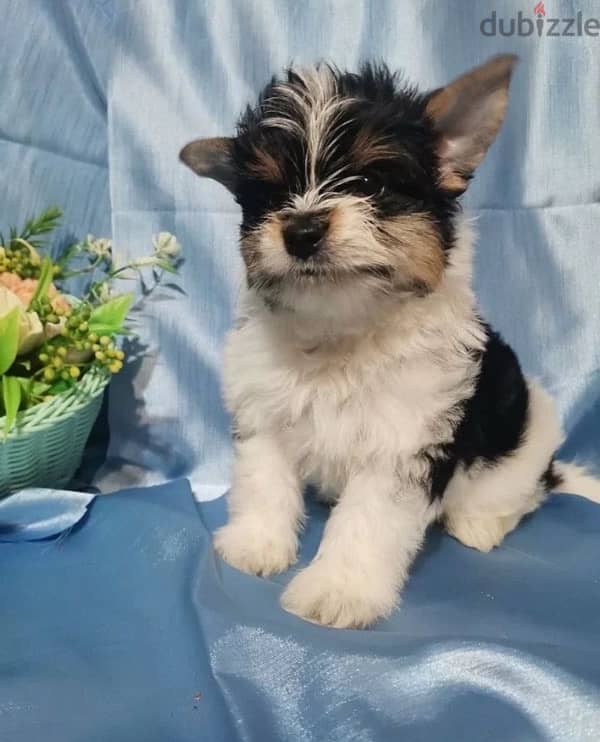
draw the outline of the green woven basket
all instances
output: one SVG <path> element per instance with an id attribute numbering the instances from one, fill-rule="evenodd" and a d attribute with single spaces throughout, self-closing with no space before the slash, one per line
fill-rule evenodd
<path id="1" fill-rule="evenodd" d="M 93 369 L 69 390 L 18 415 L 16 424 L 5 440 L 0 433 L 0 498 L 27 486 L 39 486 L 53 488 L 64 487 L 72 478 L 81 462 L 84 448 L 101 406 L 103 392 L 111 376 L 106 373 Z M 0 418 L 0 432 L 4 426 L 4 418 Z"/>

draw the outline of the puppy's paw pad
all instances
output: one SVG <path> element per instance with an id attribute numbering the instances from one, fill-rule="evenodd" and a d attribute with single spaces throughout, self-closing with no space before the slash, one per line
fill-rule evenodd
<path id="1" fill-rule="evenodd" d="M 215 532 L 213 539 L 214 547 L 218 554 L 229 564 L 246 573 L 265 576 L 276 574 L 284 571 L 296 561 L 297 545 L 297 536 L 292 532 L 277 531 L 275 527 L 260 523 L 252 522 L 234 522 L 224 526 Z"/>
<path id="2" fill-rule="evenodd" d="M 320 563 L 314 563 L 299 573 L 290 583 L 281 598 L 282 607 L 287 611 L 309 621 L 338 628 L 363 628 L 390 614 L 396 604 L 396 592 L 377 583 L 377 579 L 370 581 L 333 565 L 328 570 Z"/>

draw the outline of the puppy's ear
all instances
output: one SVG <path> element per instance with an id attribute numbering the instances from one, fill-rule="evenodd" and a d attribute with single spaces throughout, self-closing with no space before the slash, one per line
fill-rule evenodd
<path id="1" fill-rule="evenodd" d="M 182 162 L 200 176 L 211 178 L 219 182 L 233 192 L 236 184 L 236 173 L 233 160 L 233 138 L 218 137 L 195 140 L 186 145 L 181 151 L 179 156 Z"/>
<path id="2" fill-rule="evenodd" d="M 447 190 L 459 194 L 465 191 L 474 170 L 480 163 L 502 124 L 507 106 L 509 85 L 513 68 L 518 58 L 513 55 L 499 55 L 463 75 L 445 87 L 434 91 L 428 96 L 427 111 L 438 135 L 438 152 L 440 160 L 440 185 Z"/>

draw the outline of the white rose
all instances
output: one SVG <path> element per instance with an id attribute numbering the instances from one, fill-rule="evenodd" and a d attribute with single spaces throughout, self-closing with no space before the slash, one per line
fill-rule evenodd
<path id="1" fill-rule="evenodd" d="M 111 258 L 112 250 L 112 240 L 107 238 L 97 238 L 88 233 L 85 244 L 85 250 L 98 258 Z"/>
<path id="2" fill-rule="evenodd" d="M 177 241 L 176 237 L 172 234 L 168 232 L 161 232 L 153 236 L 152 242 L 156 254 L 162 257 L 177 257 L 181 251 L 181 247 Z"/>

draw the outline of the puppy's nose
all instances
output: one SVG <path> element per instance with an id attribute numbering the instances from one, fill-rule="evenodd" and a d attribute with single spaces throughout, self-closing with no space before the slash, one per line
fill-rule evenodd
<path id="1" fill-rule="evenodd" d="M 316 253 L 320 247 L 327 228 L 327 221 L 322 216 L 306 215 L 293 216 L 283 228 L 283 236 L 287 252 L 291 255 L 301 260 L 305 260 Z"/>

